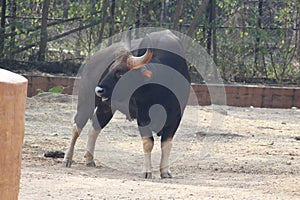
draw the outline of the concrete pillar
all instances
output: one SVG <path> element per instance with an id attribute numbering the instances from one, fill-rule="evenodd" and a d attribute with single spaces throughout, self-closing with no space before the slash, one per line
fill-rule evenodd
<path id="1" fill-rule="evenodd" d="M 0 199 L 7 200 L 13 200 L 18 199 L 19 188 L 20 182 L 21 160 L 21 154 L 24 135 L 24 129 L 25 113 L 27 90 L 27 86 L 28 82 L 26 78 L 6 70 L 0 69 Z"/>

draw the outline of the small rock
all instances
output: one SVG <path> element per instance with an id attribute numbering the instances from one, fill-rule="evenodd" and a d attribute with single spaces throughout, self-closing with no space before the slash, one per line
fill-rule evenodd
<path id="1" fill-rule="evenodd" d="M 300 140 L 300 136 L 296 136 L 295 138 L 296 140 Z"/>
<path id="2" fill-rule="evenodd" d="M 59 158 L 64 158 L 65 153 L 61 151 L 49 151 L 45 153 L 44 156 L 44 157 Z"/>
<path id="3" fill-rule="evenodd" d="M 139 135 L 133 134 L 128 134 L 129 137 L 137 137 Z"/>
<path id="4" fill-rule="evenodd" d="M 84 176 L 88 176 L 88 173 L 84 172 L 80 172 L 80 175 Z"/>
<path id="5" fill-rule="evenodd" d="M 217 110 L 215 111 L 223 115 L 228 115 L 228 112 L 225 110 Z"/>

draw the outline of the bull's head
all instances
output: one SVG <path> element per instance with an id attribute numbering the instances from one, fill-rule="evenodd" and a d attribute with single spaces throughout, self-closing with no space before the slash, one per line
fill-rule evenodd
<path id="1" fill-rule="evenodd" d="M 116 84 L 121 78 L 124 74 L 131 70 L 135 70 L 140 76 L 144 76 L 148 78 L 150 78 L 152 74 L 152 72 L 148 69 L 144 68 L 144 67 L 152 58 L 153 53 L 152 50 L 148 49 L 146 50 L 145 54 L 139 57 L 133 56 L 128 48 L 122 48 L 117 50 L 115 54 L 115 59 L 114 63 L 110 66 L 109 70 L 105 77 L 103 78 L 95 89 L 95 91 L 96 95 L 103 99 L 102 100 L 102 101 L 106 101 L 110 100 L 114 88 Z"/>

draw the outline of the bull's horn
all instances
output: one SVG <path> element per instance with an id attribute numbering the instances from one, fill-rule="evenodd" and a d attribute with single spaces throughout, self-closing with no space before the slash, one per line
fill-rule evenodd
<path id="1" fill-rule="evenodd" d="M 146 64 L 152 59 L 153 53 L 151 50 L 147 49 L 146 53 L 143 55 L 139 57 L 133 56 L 131 55 L 127 60 L 127 65 L 129 69 L 135 69 L 145 65 Z"/>

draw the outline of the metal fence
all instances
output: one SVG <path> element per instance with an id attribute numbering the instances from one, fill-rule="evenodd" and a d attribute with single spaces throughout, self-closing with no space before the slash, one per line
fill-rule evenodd
<path id="1" fill-rule="evenodd" d="M 191 36 L 204 47 L 214 60 L 223 79 L 229 82 L 254 82 L 282 84 L 288 83 L 300 85 L 300 0 L 232 0 L 228 1 L 214 0 L 185 0 L 176 30 L 185 34 L 189 31 L 198 6 L 208 2 L 207 6 L 202 10 L 196 27 Z M 94 46 L 101 42 L 101 38 L 107 38 L 133 24 L 140 27 L 149 26 L 160 26 L 173 29 L 174 25 L 177 5 L 182 0 L 172 1 L 167 0 L 137 1 L 129 0 L 119 1 L 115 0 L 111 1 L 110 0 L 84 2 L 91 12 L 87 15 L 83 12 L 70 17 L 65 6 L 57 6 L 53 1 L 50 5 L 51 17 L 48 17 L 47 32 L 47 56 L 46 61 L 60 63 L 65 61 L 79 63 Z M 1 16 L 0 41 L 3 56 L 0 61 L 4 58 L 14 59 L 25 65 L 36 60 L 42 33 L 41 24 L 42 1 L 33 1 L 36 9 L 31 8 L 29 1 L 18 2 L 12 1 L 16 4 L 7 4 L 10 16 Z M 69 2 L 71 10 L 78 12 L 78 0 L 59 0 L 60 5 Z M 60 12 L 64 14 L 61 18 Z M 98 6 L 91 6 L 92 3 Z M 1 63 L 0 66 L 7 65 Z M 36 66 L 40 66 L 39 62 Z"/>
<path id="2" fill-rule="evenodd" d="M 300 84 L 300 4 L 299 0 L 290 1 L 260 0 L 245 0 L 237 3 L 229 14 L 220 10 L 215 17 L 215 21 L 210 22 L 216 24 L 209 27 L 215 28 L 215 35 L 211 37 L 215 46 L 212 46 L 215 61 L 219 67 L 223 78 L 229 81 L 247 82 L 278 83 L 289 83 Z M 206 44 L 208 38 L 205 38 Z M 214 30 L 211 30 L 213 35 Z"/>

